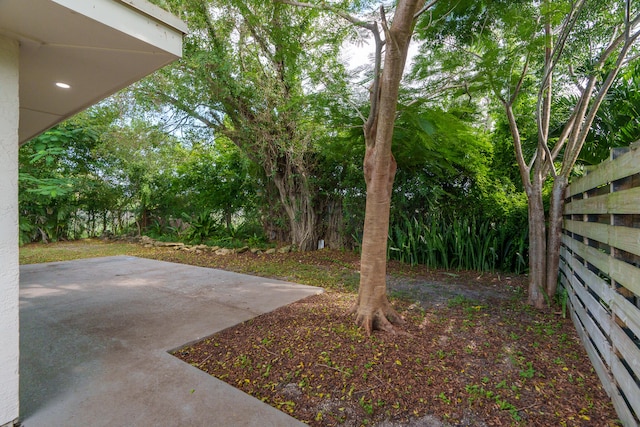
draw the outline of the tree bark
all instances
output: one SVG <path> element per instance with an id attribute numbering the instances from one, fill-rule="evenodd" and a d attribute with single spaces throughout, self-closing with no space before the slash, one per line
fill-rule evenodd
<path id="1" fill-rule="evenodd" d="M 544 308 L 545 304 L 546 266 L 547 255 L 546 248 L 546 232 L 545 215 L 543 202 L 541 185 L 534 184 L 528 194 L 529 236 L 529 281 L 528 304 L 540 309 Z"/>
<path id="2" fill-rule="evenodd" d="M 308 179 L 305 172 L 298 170 L 294 171 L 290 160 L 285 160 L 286 164 L 283 170 L 278 171 L 274 177 L 274 182 L 278 190 L 281 202 L 289 220 L 292 244 L 299 250 L 304 251 L 310 251 L 317 248 L 317 217 L 313 203 L 313 198 L 310 190 Z"/>
<path id="3" fill-rule="evenodd" d="M 562 238 L 563 214 L 565 201 L 564 196 L 568 183 L 568 178 L 560 174 L 554 181 L 550 201 L 547 251 L 546 278 L 546 295 L 550 298 L 556 294 L 558 282 L 560 253 Z"/>
<path id="4" fill-rule="evenodd" d="M 345 248 L 344 227 L 344 223 L 342 203 L 342 199 L 336 196 L 331 195 L 323 197 L 323 201 L 320 205 L 318 210 L 321 214 L 321 220 L 318 221 L 318 231 L 317 235 L 324 240 L 324 248 L 341 249 Z"/>
<path id="5" fill-rule="evenodd" d="M 390 151 L 386 152 L 378 152 L 375 147 L 367 147 L 364 164 L 365 181 L 367 185 L 367 191 L 361 260 L 361 271 L 359 291 L 356 308 L 356 323 L 361 326 L 369 333 L 375 329 L 393 331 L 392 323 L 400 323 L 401 319 L 389 303 L 386 292 L 386 254 L 389 224 L 390 206 L 391 193 L 396 170 L 396 163 Z"/>
<path id="6" fill-rule="evenodd" d="M 364 127 L 366 146 L 364 165 L 364 171 L 367 193 L 361 259 L 361 272 L 358 298 L 354 311 L 356 315 L 356 323 L 368 333 L 375 329 L 394 331 L 392 324 L 402 321 L 389 302 L 386 293 L 386 257 L 392 187 L 397 165 L 391 151 L 392 140 L 400 82 L 401 81 L 416 13 L 424 4 L 424 0 L 399 0 L 391 28 L 385 30 L 386 53 L 382 73 L 374 82 L 371 99 L 372 106 L 369 119 Z M 377 52 L 380 52 L 379 40 L 377 36 Z"/>

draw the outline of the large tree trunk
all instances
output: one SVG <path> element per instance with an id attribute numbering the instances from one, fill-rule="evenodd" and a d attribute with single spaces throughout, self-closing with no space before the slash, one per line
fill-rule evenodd
<path id="1" fill-rule="evenodd" d="M 564 175 L 560 175 L 555 178 L 551 195 L 549 215 L 549 226 L 548 233 L 546 275 L 546 292 L 548 297 L 551 298 L 556 294 L 558 282 L 560 251 L 562 236 L 562 232 L 565 191 L 568 185 L 568 180 Z"/>
<path id="2" fill-rule="evenodd" d="M 377 77 L 373 85 L 371 115 L 364 127 L 366 150 L 364 162 L 364 172 L 367 189 L 365 217 L 361 258 L 361 274 L 358 298 L 354 310 L 356 314 L 356 323 L 370 333 L 374 329 L 393 331 L 393 324 L 402 320 L 391 306 L 386 295 L 386 255 L 392 187 L 396 169 L 396 163 L 391 152 L 392 140 L 400 82 L 402 77 L 416 12 L 423 6 L 425 0 L 399 0 L 391 28 L 385 31 L 386 39 L 386 51 L 383 71 L 379 81 Z M 374 30 L 377 43 L 379 38 Z"/>
<path id="3" fill-rule="evenodd" d="M 546 277 L 547 246 L 546 220 L 542 194 L 545 177 L 541 169 L 544 165 L 542 155 L 537 156 L 533 166 L 533 173 L 530 175 L 530 168 L 526 163 L 524 159 L 521 139 L 512 105 L 515 97 L 508 101 L 503 100 L 513 139 L 515 152 L 524 188 L 527 196 L 528 208 L 529 240 L 529 281 L 528 304 L 540 309 L 545 307 Z"/>
<path id="4" fill-rule="evenodd" d="M 356 323 L 364 327 L 368 334 L 372 329 L 393 330 L 391 323 L 399 323 L 401 319 L 389 303 L 386 291 L 386 254 L 389 224 L 391 191 L 396 170 L 396 163 L 390 151 L 379 153 L 375 147 L 367 147 L 364 164 L 365 181 L 367 185 L 367 194 L 361 258 L 361 277 L 356 312 Z"/>
<path id="5" fill-rule="evenodd" d="M 546 250 L 546 230 L 544 206 L 543 204 L 541 183 L 533 184 L 528 191 L 529 237 L 529 284 L 528 303 L 536 308 L 541 309 L 545 306 L 546 264 L 547 255 Z"/>
<path id="6" fill-rule="evenodd" d="M 528 194 L 529 224 L 529 290 L 528 303 L 539 309 L 544 308 L 546 303 L 551 300 L 557 291 L 559 264 L 559 255 L 561 246 L 564 203 L 564 194 L 568 184 L 568 179 L 560 174 L 554 179 L 548 219 L 545 215 L 542 197 L 542 186 L 533 184 Z"/>

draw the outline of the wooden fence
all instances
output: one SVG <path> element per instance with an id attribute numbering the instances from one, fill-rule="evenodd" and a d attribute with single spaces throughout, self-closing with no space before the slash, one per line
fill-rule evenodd
<path id="1" fill-rule="evenodd" d="M 611 158 L 590 171 L 584 176 L 572 182 L 566 194 L 563 243 L 561 251 L 561 283 L 567 294 L 571 316 L 600 380 L 613 402 L 619 417 L 625 426 L 637 426 L 640 418 L 640 147 L 612 151 Z"/>

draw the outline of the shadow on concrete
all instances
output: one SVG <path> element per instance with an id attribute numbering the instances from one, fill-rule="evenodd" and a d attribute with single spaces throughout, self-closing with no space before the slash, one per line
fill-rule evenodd
<path id="1" fill-rule="evenodd" d="M 21 418 L 26 426 L 113 425 L 235 425 L 276 426 L 301 425 L 296 420 L 169 355 L 167 351 L 300 299 L 321 292 L 318 288 L 211 269 L 124 256 L 22 266 L 20 284 L 20 390 Z"/>

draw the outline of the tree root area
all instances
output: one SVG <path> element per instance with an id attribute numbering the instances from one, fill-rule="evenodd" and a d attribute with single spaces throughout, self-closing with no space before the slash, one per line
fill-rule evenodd
<path id="1" fill-rule="evenodd" d="M 376 332 L 369 335 L 355 323 L 355 316 L 349 312 L 357 297 L 352 293 L 328 291 L 263 315 L 176 351 L 175 356 L 312 426 L 352 426 L 373 425 L 389 427 L 428 425 L 433 426 L 616 426 L 616 414 L 594 371 L 570 321 L 557 313 L 535 311 L 525 304 L 523 290 L 504 283 L 503 293 L 508 297 L 500 299 L 472 299 L 462 295 L 452 296 L 445 304 L 429 305 L 408 297 L 391 299 L 394 309 L 404 317 L 403 334 Z"/>
<path id="2" fill-rule="evenodd" d="M 393 325 L 400 325 L 404 324 L 404 320 L 401 315 L 398 314 L 391 304 L 387 303 L 383 308 L 379 308 L 372 310 L 366 310 L 356 303 L 350 310 L 350 313 L 355 314 L 355 324 L 363 329 L 368 336 L 374 331 L 381 331 L 393 334 L 399 332 Z"/>

